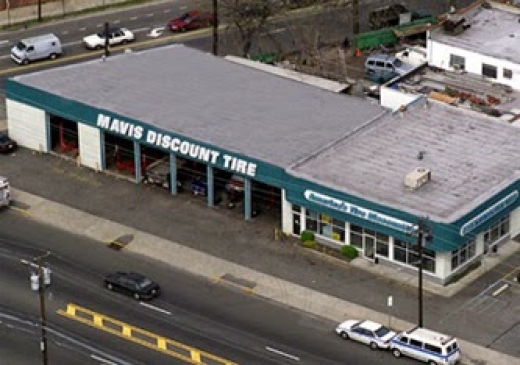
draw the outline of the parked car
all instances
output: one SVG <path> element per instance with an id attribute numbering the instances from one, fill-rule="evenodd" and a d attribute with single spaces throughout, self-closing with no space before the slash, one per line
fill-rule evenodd
<path id="1" fill-rule="evenodd" d="M 17 143 L 13 140 L 5 133 L 0 132 L 0 152 L 3 153 L 10 153 L 14 151 L 17 147 Z"/>
<path id="2" fill-rule="evenodd" d="M 117 291 L 131 296 L 137 300 L 150 300 L 160 295 L 161 289 L 159 285 L 144 275 L 132 272 L 118 272 L 107 275 L 105 278 L 104 283 L 105 287 L 109 290 Z"/>
<path id="3" fill-rule="evenodd" d="M 376 72 L 390 72 L 402 75 L 411 71 L 415 66 L 405 63 L 393 56 L 386 54 L 382 53 L 378 53 L 370 56 L 366 59 L 365 66 L 367 73 L 370 74 Z"/>
<path id="4" fill-rule="evenodd" d="M 129 43 L 135 41 L 135 35 L 131 31 L 126 28 L 112 28 L 108 30 L 108 35 L 109 45 L 111 46 Z M 105 31 L 84 37 L 83 42 L 84 46 L 88 49 L 101 49 L 105 47 L 105 43 L 106 35 Z"/>
<path id="5" fill-rule="evenodd" d="M 173 32 L 181 32 L 198 29 L 210 26 L 214 24 L 216 20 L 215 14 L 205 12 L 196 10 L 185 13 L 177 18 L 171 20 L 168 24 L 168 28 Z"/>
<path id="6" fill-rule="evenodd" d="M 337 326 L 336 333 L 344 339 L 350 339 L 369 345 L 371 349 L 375 350 L 378 349 L 388 349 L 390 345 L 390 341 L 396 336 L 395 332 L 384 326 L 375 322 L 367 320 L 347 320 Z"/>

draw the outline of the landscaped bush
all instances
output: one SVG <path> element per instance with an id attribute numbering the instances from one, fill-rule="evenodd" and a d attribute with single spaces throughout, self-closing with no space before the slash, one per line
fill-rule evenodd
<path id="1" fill-rule="evenodd" d="M 300 238 L 302 242 L 313 241 L 315 240 L 315 236 L 314 232 L 310 231 L 304 231 L 302 232 L 301 233 Z"/>
<path id="2" fill-rule="evenodd" d="M 312 249 L 316 249 L 317 247 L 317 245 L 316 241 L 312 240 L 306 240 L 308 241 L 304 241 L 303 244 L 304 247 Z"/>
<path id="3" fill-rule="evenodd" d="M 342 255 L 350 260 L 352 260 L 358 257 L 358 250 L 354 247 L 350 245 L 343 245 L 341 248 L 341 253 Z"/>

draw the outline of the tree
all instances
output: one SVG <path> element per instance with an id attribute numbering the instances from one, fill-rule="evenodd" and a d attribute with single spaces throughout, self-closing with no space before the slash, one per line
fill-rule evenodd
<path id="1" fill-rule="evenodd" d="M 287 8 L 286 0 L 221 0 L 219 3 L 219 17 L 226 19 L 231 28 L 236 29 L 240 38 L 242 56 L 246 57 L 249 55 L 253 42 L 254 37 L 260 32 L 271 17 L 283 14 Z"/>

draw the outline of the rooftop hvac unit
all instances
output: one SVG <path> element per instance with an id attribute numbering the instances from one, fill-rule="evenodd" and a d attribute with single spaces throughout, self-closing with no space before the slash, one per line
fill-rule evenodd
<path id="1" fill-rule="evenodd" d="M 411 189 L 417 189 L 426 183 L 431 180 L 431 170 L 424 167 L 418 167 L 414 170 L 406 175 L 405 182 L 405 186 Z"/>

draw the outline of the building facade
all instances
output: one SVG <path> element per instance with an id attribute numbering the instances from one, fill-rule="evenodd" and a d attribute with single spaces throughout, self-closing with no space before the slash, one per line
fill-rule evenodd
<path id="1" fill-rule="evenodd" d="M 157 155 L 170 161 L 171 194 L 175 195 L 181 161 L 195 162 L 203 169 L 200 175 L 206 184 L 208 206 L 214 205 L 220 176 L 240 175 L 244 182 L 244 217 L 250 220 L 256 190 L 268 187 L 279 192 L 278 204 L 283 232 L 298 236 L 304 231 L 314 231 L 318 240 L 337 248 L 347 244 L 356 247 L 364 259 L 416 271 L 418 261 L 417 228 L 421 221 L 428 227 L 430 240 L 424 240 L 423 266 L 429 280 L 446 283 L 479 261 L 482 256 L 518 234 L 520 230 L 518 184 L 515 172 L 520 157 L 513 148 L 498 148 L 520 143 L 520 129 L 508 130 L 502 125 L 435 103 L 422 100 L 409 104 L 402 110 L 395 112 L 358 98 L 327 91 L 259 71 L 181 46 L 171 47 L 118 56 L 16 77 L 6 82 L 8 126 L 10 134 L 20 145 L 46 153 L 63 154 L 92 169 L 106 171 L 121 166 L 137 184 L 142 181 L 147 156 Z M 414 173 L 429 172 L 416 179 Z M 198 90 L 212 90 L 201 94 L 194 94 Z M 86 81 L 74 85 L 78 78 Z M 468 147 L 473 153 L 463 154 Z"/>

